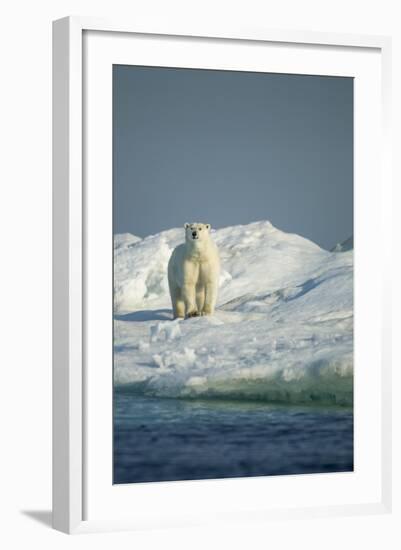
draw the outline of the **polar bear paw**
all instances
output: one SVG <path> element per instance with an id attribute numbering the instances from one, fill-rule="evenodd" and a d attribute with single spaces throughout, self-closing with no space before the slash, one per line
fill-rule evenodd
<path id="1" fill-rule="evenodd" d="M 197 317 L 201 315 L 200 314 L 197 310 L 193 310 L 187 313 L 187 318 Z"/>

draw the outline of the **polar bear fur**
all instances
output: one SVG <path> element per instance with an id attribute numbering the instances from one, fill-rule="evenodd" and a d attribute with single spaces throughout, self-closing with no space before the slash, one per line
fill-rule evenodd
<path id="1" fill-rule="evenodd" d="M 213 315 L 217 298 L 220 267 L 219 255 L 217 247 L 210 235 L 210 224 L 196 223 L 185 223 L 185 243 L 179 245 L 174 249 L 168 264 L 168 281 L 173 310 L 174 318 L 192 317 L 202 315 Z"/>

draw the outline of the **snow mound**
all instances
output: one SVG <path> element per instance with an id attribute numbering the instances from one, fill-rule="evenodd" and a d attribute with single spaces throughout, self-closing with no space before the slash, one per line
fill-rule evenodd
<path id="1" fill-rule="evenodd" d="M 167 264 L 173 249 L 180 241 L 182 236 L 182 231 L 175 229 L 142 239 L 125 234 L 123 240 L 120 235 L 115 236 L 116 244 L 114 250 L 114 308 L 116 312 L 131 311 L 147 307 L 155 307 L 168 304 Z"/>
<path id="2" fill-rule="evenodd" d="M 215 398 L 257 400 L 291 403 L 315 403 L 351 404 L 353 392 L 353 251 L 338 254 L 325 251 L 307 239 L 280 231 L 268 222 L 256 222 L 248 225 L 229 227 L 215 231 L 213 237 L 219 248 L 222 265 L 218 308 L 215 316 L 172 321 L 166 273 L 168 261 L 173 248 L 183 241 L 184 229 L 174 229 L 143 239 L 125 235 L 116 235 L 114 257 L 115 289 L 115 347 L 114 378 L 117 386 L 155 396 L 193 398 Z"/>
<path id="3" fill-rule="evenodd" d="M 353 250 L 354 246 L 354 240 L 353 235 L 341 243 L 337 243 L 333 249 L 331 250 L 334 252 L 343 252 L 351 250 Z"/>
<path id="4" fill-rule="evenodd" d="M 316 267 L 330 257 L 330 253 L 323 250 L 310 241 L 295 234 L 288 234 L 278 230 L 268 221 L 224 228 L 213 232 L 213 237 L 219 248 L 222 266 L 219 296 L 220 304 L 244 294 L 267 291 L 272 292 L 304 280 L 315 271 Z M 172 229 L 143 239 L 127 234 L 115 236 L 114 273 L 115 311 L 121 313 L 147 308 L 171 307 L 166 274 L 168 261 L 174 248 L 184 240 L 184 229 Z"/>

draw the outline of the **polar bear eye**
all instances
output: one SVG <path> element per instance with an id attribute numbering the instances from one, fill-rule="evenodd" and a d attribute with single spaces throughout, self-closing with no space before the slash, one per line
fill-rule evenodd
<path id="1" fill-rule="evenodd" d="M 200 227 L 197 229 L 200 231 L 203 229 Z"/>

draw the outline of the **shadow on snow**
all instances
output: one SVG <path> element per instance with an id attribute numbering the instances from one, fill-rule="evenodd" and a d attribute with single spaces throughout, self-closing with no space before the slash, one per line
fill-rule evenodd
<path id="1" fill-rule="evenodd" d="M 156 321 L 164 321 L 172 319 L 172 309 L 159 309 L 157 310 L 142 310 L 129 313 L 125 314 L 115 314 L 114 317 L 116 320 L 133 322 Z"/>

